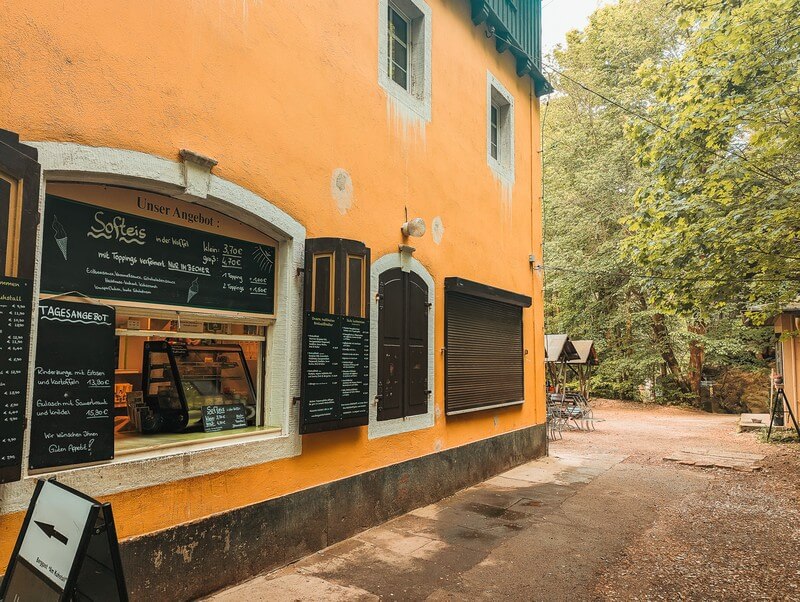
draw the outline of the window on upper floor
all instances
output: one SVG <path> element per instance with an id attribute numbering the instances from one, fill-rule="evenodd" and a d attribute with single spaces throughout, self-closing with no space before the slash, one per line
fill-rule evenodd
<path id="1" fill-rule="evenodd" d="M 389 75 L 392 80 L 404 89 L 408 89 L 408 68 L 409 42 L 408 38 L 409 28 L 409 20 L 393 6 L 389 4 L 388 11 L 388 29 L 389 33 L 388 50 L 388 65 Z"/>
<path id="2" fill-rule="evenodd" d="M 430 121 L 431 93 L 431 10 L 423 0 L 379 0 L 379 83 L 394 101 L 398 102 L 410 109 L 426 121 Z"/>
<path id="3" fill-rule="evenodd" d="M 487 78 L 487 161 L 489 165 L 502 180 L 508 183 L 513 183 L 514 179 L 514 101 L 513 97 L 503 85 L 489 72 Z"/>
<path id="4" fill-rule="evenodd" d="M 490 131 L 489 135 L 490 155 L 494 160 L 499 160 L 498 136 L 499 122 L 499 107 L 493 102 L 490 109 Z"/>

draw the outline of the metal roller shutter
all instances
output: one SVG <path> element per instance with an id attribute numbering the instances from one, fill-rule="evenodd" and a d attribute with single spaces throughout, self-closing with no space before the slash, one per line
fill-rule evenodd
<path id="1" fill-rule="evenodd" d="M 522 307 L 518 305 L 451 291 L 446 293 L 446 365 L 445 394 L 446 414 L 452 414 L 506 404 L 518 403 L 524 400 L 524 357 L 522 323 Z"/>

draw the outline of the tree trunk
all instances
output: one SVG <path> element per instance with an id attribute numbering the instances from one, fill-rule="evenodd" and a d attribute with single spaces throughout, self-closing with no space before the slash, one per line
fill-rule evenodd
<path id="1" fill-rule="evenodd" d="M 669 369 L 682 393 L 691 393 L 690 385 L 683 373 L 673 350 L 668 331 L 663 314 L 656 313 L 652 315 L 652 329 L 655 343 L 666 365 Z"/>
<path id="2" fill-rule="evenodd" d="M 691 393 L 691 387 L 689 382 L 685 376 L 675 355 L 670 339 L 669 334 L 664 315 L 660 313 L 653 313 L 651 317 L 651 325 L 653 337 L 653 341 L 662 357 L 668 370 L 673 376 L 681 392 L 686 394 Z M 647 309 L 647 302 L 643 294 L 639 291 L 633 292 L 643 311 Z"/>
<path id="3" fill-rule="evenodd" d="M 691 388 L 691 392 L 696 397 L 695 405 L 700 406 L 701 402 L 701 384 L 705 353 L 704 343 L 702 337 L 707 333 L 707 327 L 705 323 L 701 321 L 697 321 L 689 324 L 687 328 L 689 332 L 697 336 L 691 338 L 689 342 L 689 381 Z"/>

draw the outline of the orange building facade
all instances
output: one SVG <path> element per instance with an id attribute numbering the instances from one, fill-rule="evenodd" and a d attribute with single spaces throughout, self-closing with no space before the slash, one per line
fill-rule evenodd
<path id="1" fill-rule="evenodd" d="M 372 0 L 357 2 L 196 2 L 159 4 L 86 2 L 66 8 L 48 3 L 9 2 L 0 16 L 0 37 L 6 52 L 0 70 L 6 89 L 0 108 L 0 173 L 8 203 L 4 286 L 30 285 L 30 324 L 19 436 L 11 434 L 0 498 L 0 572 L 4 571 L 37 478 L 50 477 L 112 504 L 132 599 L 188 599 L 285 563 L 546 452 L 542 286 L 538 264 L 541 247 L 540 95 L 548 88 L 538 69 L 539 1 Z M 110 413 L 87 428 L 74 413 L 88 398 Z M 50 399 L 63 388 L 67 408 Z M 216 427 L 209 414 L 229 412 Z"/>

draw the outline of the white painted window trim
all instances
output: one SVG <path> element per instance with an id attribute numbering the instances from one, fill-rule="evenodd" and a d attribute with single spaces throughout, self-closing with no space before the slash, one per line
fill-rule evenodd
<path id="1" fill-rule="evenodd" d="M 431 275 L 419 261 L 409 256 L 402 256 L 399 252 L 382 256 L 372 263 L 370 277 L 370 302 L 372 306 L 370 314 L 370 404 L 368 430 L 368 439 L 374 439 L 433 427 L 435 422 L 435 389 L 434 370 L 435 362 L 434 343 L 435 321 L 435 284 Z M 377 299 L 380 274 L 392 268 L 400 268 L 404 271 L 413 272 L 422 278 L 428 287 L 428 302 L 430 306 L 428 317 L 428 381 L 431 392 L 428 402 L 428 412 L 424 414 L 389 420 L 378 421 L 376 400 L 378 379 L 378 329 L 379 313 Z"/>
<path id="2" fill-rule="evenodd" d="M 39 211 L 43 214 L 47 180 L 128 186 L 189 200 L 223 213 L 248 224 L 278 240 L 276 268 L 276 320 L 268 330 L 267 361 L 264 378 L 266 423 L 280 425 L 280 432 L 252 433 L 241 437 L 204 442 L 189 443 L 185 446 L 123 455 L 105 463 L 30 475 L 27 469 L 30 429 L 26 431 L 23 443 L 23 480 L 0 486 L 0 514 L 22 510 L 27 506 L 37 479 L 57 475 L 59 481 L 93 496 L 107 495 L 268 462 L 300 455 L 299 410 L 291 401 L 300 388 L 302 313 L 302 280 L 296 276 L 302 267 L 306 232 L 300 223 L 265 199 L 242 187 L 210 174 L 207 197 L 193 197 L 188 187 L 184 164 L 140 152 L 59 142 L 24 142 L 38 149 L 42 175 Z M 37 259 L 34 278 L 34 315 L 38 304 L 42 237 L 41 228 L 37 239 Z M 31 357 L 29 391 L 32 385 L 37 326 L 34 320 L 31 333 Z M 31 417 L 32 400 L 29 394 L 25 416 Z"/>
<path id="3" fill-rule="evenodd" d="M 431 48 L 432 44 L 431 25 L 431 9 L 424 0 L 378 0 L 378 82 L 390 98 L 411 111 L 427 123 L 431 120 Z M 410 89 L 406 90 L 391 79 L 388 69 L 388 43 L 389 39 L 388 18 L 388 8 L 390 4 L 410 19 L 409 40 L 412 46 L 409 58 L 408 80 Z M 421 42 L 423 49 L 418 49 Z"/>
<path id="4" fill-rule="evenodd" d="M 515 146 L 514 97 L 507 89 L 491 72 L 487 71 L 486 106 L 486 155 L 488 164 L 499 179 L 506 184 L 512 185 L 515 180 Z M 498 150 L 499 160 L 491 156 L 491 108 L 493 103 L 500 109 L 499 113 L 506 113 L 498 117 Z"/>

